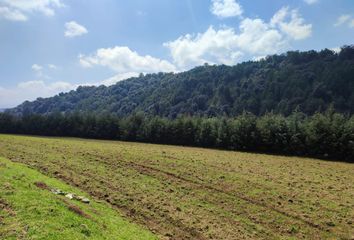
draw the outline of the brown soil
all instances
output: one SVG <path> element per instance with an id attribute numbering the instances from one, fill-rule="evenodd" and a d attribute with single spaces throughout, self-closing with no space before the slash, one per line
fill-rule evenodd
<path id="1" fill-rule="evenodd" d="M 50 190 L 50 189 L 45 183 L 41 182 L 35 182 L 34 185 L 41 189 L 46 190 Z"/>
<path id="2" fill-rule="evenodd" d="M 77 206 L 70 203 L 70 202 L 63 198 L 64 199 L 62 199 L 65 204 L 68 208 L 69 210 L 75 213 L 80 216 L 84 217 L 88 219 L 92 219 L 91 216 L 86 213 L 81 209 Z"/>

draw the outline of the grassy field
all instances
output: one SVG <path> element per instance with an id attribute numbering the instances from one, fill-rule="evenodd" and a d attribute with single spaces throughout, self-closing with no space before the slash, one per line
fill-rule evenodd
<path id="1" fill-rule="evenodd" d="M 108 204 L 91 201 L 89 205 L 75 200 L 70 200 L 63 196 L 53 194 L 50 188 L 59 188 L 64 191 L 85 195 L 78 189 L 67 185 L 58 180 L 47 177 L 37 171 L 18 163 L 14 163 L 4 158 L 0 158 L 0 239 L 4 240 L 17 239 L 51 239 L 55 240 L 70 239 L 129 239 L 133 240 L 138 239 L 157 239 L 152 233 L 124 220 L 117 212 L 110 208 Z"/>
<path id="2" fill-rule="evenodd" d="M 15 162 L 19 162 L 38 170 L 47 176 L 54 177 L 81 190 L 95 200 L 103 200 L 119 213 L 132 221 L 146 227 L 163 239 L 354 239 L 354 165 L 340 162 L 329 162 L 312 159 L 232 152 L 194 148 L 134 143 L 60 138 L 49 138 L 0 135 L 0 155 Z"/>

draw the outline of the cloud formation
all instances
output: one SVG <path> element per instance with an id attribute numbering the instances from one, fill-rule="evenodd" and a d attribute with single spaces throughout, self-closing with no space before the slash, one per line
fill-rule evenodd
<path id="1" fill-rule="evenodd" d="M 103 81 L 96 84 L 94 85 L 103 85 L 101 84 L 108 86 L 113 85 L 120 81 L 128 79 L 128 78 L 137 77 L 139 76 L 139 73 L 135 72 L 126 72 L 128 73 L 124 73 L 118 74 L 110 78 L 103 80 Z"/>
<path id="2" fill-rule="evenodd" d="M 281 31 L 286 34 L 290 37 L 296 40 L 301 40 L 306 38 L 310 36 L 312 32 L 312 25 L 310 24 L 305 24 L 305 20 L 301 17 L 297 9 L 290 10 L 289 7 L 283 7 L 275 14 L 271 20 L 271 26 L 278 26 Z"/>
<path id="3" fill-rule="evenodd" d="M 346 25 L 351 28 L 354 28 L 354 19 L 351 15 L 347 14 L 342 14 L 344 15 L 339 16 L 335 24 L 333 25 L 337 27 L 339 26 Z"/>
<path id="4" fill-rule="evenodd" d="M 42 70 L 43 68 L 43 67 L 37 64 L 33 64 L 31 68 L 33 68 L 31 69 L 37 72 Z"/>
<path id="5" fill-rule="evenodd" d="M 310 5 L 314 4 L 319 2 L 319 0 L 304 0 L 304 2 Z"/>
<path id="6" fill-rule="evenodd" d="M 118 73 L 141 72 L 172 72 L 176 70 L 173 64 L 167 61 L 152 57 L 149 55 L 144 56 L 140 55 L 136 52 L 129 49 L 128 47 L 117 46 L 112 48 L 102 48 L 97 50 L 94 54 L 87 56 L 83 55 L 79 55 L 79 59 L 80 63 L 83 67 L 92 67 L 96 65 L 108 67 Z"/>
<path id="7" fill-rule="evenodd" d="M 60 0 L 0 0 L 0 17 L 8 20 L 15 21 L 24 21 L 28 20 L 28 15 L 38 13 L 44 14 L 46 16 L 51 16 L 55 15 L 55 9 L 65 6 Z"/>
<path id="8" fill-rule="evenodd" d="M 70 21 L 70 22 L 65 23 L 65 27 L 66 29 L 64 33 L 64 36 L 70 38 L 71 38 L 83 35 L 88 33 L 88 30 L 83 26 L 74 21 Z"/>
<path id="9" fill-rule="evenodd" d="M 37 64 L 33 64 L 31 67 L 31 68 L 35 73 L 37 78 L 44 79 L 50 79 L 52 78 L 44 73 L 49 71 L 47 70 L 53 70 L 57 69 L 57 66 L 53 64 L 41 65 Z"/>
<path id="10" fill-rule="evenodd" d="M 38 78 L 48 78 L 46 79 L 50 78 L 44 74 L 43 73 L 43 68 L 44 70 L 43 66 L 37 64 L 33 64 L 31 67 L 31 68 L 35 73 Z"/>
<path id="11" fill-rule="evenodd" d="M 302 40 L 312 35 L 312 24 L 305 24 L 305 20 L 301 16 L 297 10 L 284 7 L 274 14 L 269 23 L 259 18 L 244 18 L 239 25 L 239 29 L 228 27 L 217 29 L 211 26 L 203 33 L 193 34 L 186 34 L 173 41 L 164 43 L 164 46 L 168 48 L 175 64 L 181 69 L 187 69 L 191 67 L 205 63 L 226 64 L 230 65 L 239 62 L 244 59 L 250 59 L 268 55 L 278 53 L 287 49 L 292 41 Z"/>
<path id="12" fill-rule="evenodd" d="M 0 5 L 0 18 L 3 18 L 7 20 L 14 21 L 26 21 L 27 19 L 27 17 L 21 12 L 15 9 L 11 9 L 7 7 L 1 7 Z"/>
<path id="13" fill-rule="evenodd" d="M 47 65 L 49 69 L 55 69 L 53 70 L 58 69 L 58 68 L 59 67 L 53 64 L 49 64 Z"/>
<path id="14" fill-rule="evenodd" d="M 111 48 L 102 48 L 97 50 L 94 54 L 88 55 L 79 55 L 80 64 L 84 67 L 102 66 L 110 68 L 119 74 L 128 74 L 137 75 L 138 73 L 163 72 L 172 72 L 185 70 L 205 63 L 216 64 L 223 64 L 232 65 L 247 59 L 257 59 L 271 54 L 275 54 L 290 48 L 291 42 L 305 39 L 311 36 L 312 30 L 312 24 L 306 24 L 297 9 L 291 9 L 288 7 L 283 7 L 267 22 L 259 18 L 243 18 L 240 23 L 238 29 L 226 26 L 219 28 L 211 26 L 204 32 L 195 34 L 188 34 L 181 36 L 175 40 L 167 42 L 163 44 L 170 52 L 173 62 L 156 58 L 149 55 L 143 56 L 131 50 L 127 47 L 118 46 Z M 221 8 L 225 4 L 232 4 L 227 1 L 213 1 L 212 8 Z M 113 82 L 120 80 L 120 77 L 113 77 Z"/>
<path id="15" fill-rule="evenodd" d="M 212 4 L 210 10 L 213 14 L 221 18 L 225 18 L 232 17 L 241 16 L 243 12 L 241 5 L 235 0 L 212 0 Z"/>

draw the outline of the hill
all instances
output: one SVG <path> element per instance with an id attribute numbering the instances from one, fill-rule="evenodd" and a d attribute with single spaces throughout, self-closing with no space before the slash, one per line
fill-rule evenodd
<path id="1" fill-rule="evenodd" d="M 127 116 L 137 112 L 145 112 L 146 114 L 174 118 L 179 115 L 216 116 L 234 116 L 246 111 L 259 115 L 262 115 L 268 111 L 288 115 L 296 109 L 310 115 L 318 111 L 325 111 L 332 105 L 337 112 L 354 114 L 354 46 L 345 46 L 339 54 L 329 50 L 301 52 L 295 51 L 280 55 L 269 56 L 262 60 L 242 63 L 235 66 L 214 66 L 206 65 L 181 73 L 167 73 L 149 74 L 119 82 L 113 86 L 85 87 L 80 87 L 75 91 L 60 94 L 50 98 L 40 98 L 33 102 L 25 102 L 8 112 L 18 115 L 31 114 L 48 114 L 58 112 L 70 113 L 75 112 L 87 112 L 101 114 L 106 113 L 118 116 Z"/>
<path id="2" fill-rule="evenodd" d="M 81 190 L 83 195 L 106 202 L 121 214 L 132 221 L 142 224 L 158 235 L 160 239 L 194 239 L 198 240 L 215 239 L 348 239 L 352 239 L 354 235 L 353 229 L 354 165 L 345 163 L 322 161 L 308 158 L 288 157 L 163 145 L 65 138 L 53 138 L 0 135 L 0 155 L 15 162 L 21 162 L 42 173 L 57 178 L 77 188 L 66 189 L 62 186 L 18 169 L 11 170 L 11 175 L 2 175 L 10 170 L 0 166 L 0 197 L 4 197 L 9 200 L 14 199 L 14 206 L 23 205 L 22 209 L 31 209 L 31 211 L 18 211 L 18 217 L 25 215 L 35 216 L 37 220 L 43 215 L 43 223 L 49 223 L 47 227 L 56 226 L 71 226 L 71 221 L 75 221 L 74 227 L 68 229 L 75 232 L 70 238 L 63 237 L 57 239 L 78 239 L 75 234 L 80 236 L 80 224 L 84 223 L 90 228 L 93 238 L 97 233 L 105 234 L 95 230 L 104 220 L 110 223 L 104 231 L 118 230 L 118 238 L 108 234 L 106 239 L 118 239 L 130 229 L 128 224 L 126 231 L 118 225 L 104 212 L 96 213 L 85 204 L 78 205 L 96 221 L 86 223 L 84 218 L 75 219 L 60 218 L 55 223 L 55 216 L 61 216 L 56 204 L 53 207 L 55 212 L 50 212 L 51 206 L 44 205 L 40 207 L 28 201 L 28 191 L 36 191 L 33 181 L 42 181 L 51 186 L 59 187 L 65 190 L 76 191 Z M 47 199 L 59 205 L 60 209 L 66 208 L 55 195 L 43 190 L 39 198 L 31 199 L 37 202 L 42 199 L 45 204 Z M 11 196 L 1 189 L 7 181 L 22 187 Z M 33 225 L 45 226 L 28 218 L 24 218 L 29 225 L 29 231 L 34 231 Z M 10 162 L 5 165 L 11 168 Z M 104 239 L 97 237 L 93 239 Z M 26 174 L 21 178 L 22 173 Z"/>

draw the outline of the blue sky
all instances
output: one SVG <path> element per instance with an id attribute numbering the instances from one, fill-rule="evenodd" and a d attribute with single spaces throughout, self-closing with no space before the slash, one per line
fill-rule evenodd
<path id="1" fill-rule="evenodd" d="M 341 46 L 353 44 L 354 34 L 354 0 L 212 0 L 31 0 L 0 0 L 0 108 L 12 107 L 26 100 L 33 100 L 39 97 L 48 97 L 63 91 L 74 89 L 79 85 L 109 85 L 126 78 L 140 73 L 159 72 L 176 72 L 183 71 L 204 63 L 233 65 L 246 60 L 256 60 L 270 54 L 281 53 L 290 50 L 304 50 L 329 48 L 336 49 Z"/>

